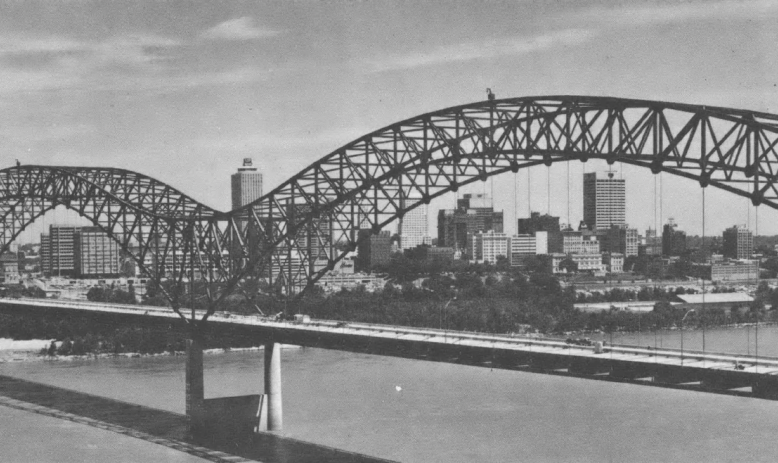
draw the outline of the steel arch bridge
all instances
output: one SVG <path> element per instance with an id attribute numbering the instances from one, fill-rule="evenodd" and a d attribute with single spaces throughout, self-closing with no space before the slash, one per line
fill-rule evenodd
<path id="1" fill-rule="evenodd" d="M 646 167 L 654 173 L 666 172 L 698 181 L 703 188 L 710 185 L 750 199 L 755 204 L 778 208 L 778 115 L 718 107 L 604 97 L 550 96 L 490 100 L 436 111 L 402 121 L 365 135 L 321 158 L 250 205 L 226 213 L 215 210 L 146 175 L 114 168 L 19 166 L 0 170 L 1 252 L 36 218 L 60 205 L 73 209 L 109 234 L 148 276 L 156 279 L 194 277 L 206 282 L 210 315 L 235 288 L 250 279 L 263 279 L 273 286 L 299 289 L 316 281 L 368 235 L 358 230 L 367 228 L 373 233 L 415 208 L 461 186 L 507 172 L 563 161 L 597 159 Z M 175 294 L 167 294 L 177 312 L 181 304 Z"/>

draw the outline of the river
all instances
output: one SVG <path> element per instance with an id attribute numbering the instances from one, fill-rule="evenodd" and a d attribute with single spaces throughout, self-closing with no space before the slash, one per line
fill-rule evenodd
<path id="1" fill-rule="evenodd" d="M 702 393 L 587 380 L 314 349 L 284 349 L 283 354 L 284 434 L 304 440 L 405 462 L 628 461 L 774 461 L 778 451 L 778 402 Z M 149 357 L 47 362 L 9 362 L 0 364 L 2 374 L 178 412 L 184 409 L 184 357 Z M 68 453 L 46 458 L 44 439 L 53 433 L 61 443 L 72 429 L 57 429 L 53 422 L 36 427 L 23 412 L 0 408 L 0 436 L 15 432 L 13 441 L 0 437 L 0 448 L 38 448 L 38 457 L 20 461 L 102 461 L 113 446 L 116 450 L 113 461 L 191 461 L 196 458 L 159 447 L 158 454 L 150 457 L 153 445 L 145 442 L 135 450 L 128 438 L 102 431 L 81 454 L 70 459 Z M 206 397 L 257 393 L 262 390 L 261 351 L 206 355 Z M 706 331 L 706 349 L 745 352 L 754 349 L 755 329 L 714 329 Z M 759 328 L 759 354 L 778 356 L 778 327 Z M 653 332 L 614 336 L 614 342 L 654 345 Z M 656 342 L 668 347 L 680 346 L 680 331 L 658 333 Z M 701 349 L 701 331 L 685 332 L 684 348 Z"/>

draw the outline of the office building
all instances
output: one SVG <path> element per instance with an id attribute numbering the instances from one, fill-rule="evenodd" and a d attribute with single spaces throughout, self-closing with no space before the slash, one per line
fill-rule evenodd
<path id="1" fill-rule="evenodd" d="M 50 268 L 49 275 L 54 276 L 75 276 L 75 263 L 74 240 L 75 235 L 78 231 L 80 227 L 50 225 L 49 234 L 49 256 Z"/>
<path id="2" fill-rule="evenodd" d="M 614 178 L 614 173 L 608 173 L 606 178 L 598 177 L 597 173 L 585 173 L 583 189 L 584 221 L 590 229 L 594 231 L 610 229 L 614 225 L 620 227 L 625 226 L 626 222 L 625 209 L 625 180 Z"/>
<path id="3" fill-rule="evenodd" d="M 547 252 L 562 252 L 563 244 L 563 238 L 560 229 L 559 217 L 553 216 L 547 214 L 541 215 L 537 212 L 531 212 L 530 218 L 520 218 L 517 222 L 517 235 L 535 235 L 536 232 L 546 232 L 547 236 Z"/>
<path id="4" fill-rule="evenodd" d="M 357 257 L 355 261 L 355 271 L 362 272 L 370 271 L 371 268 L 377 265 L 388 263 L 391 255 L 391 236 L 389 231 L 381 231 L 377 234 L 373 234 L 371 229 L 361 229 L 358 234 L 359 240 L 357 252 Z"/>
<path id="5" fill-rule="evenodd" d="M 675 223 L 673 218 L 670 218 L 667 224 L 664 225 L 662 237 L 662 254 L 666 256 L 679 256 L 685 253 L 686 249 L 686 236 L 685 232 L 676 229 L 677 225 Z"/>
<path id="6" fill-rule="evenodd" d="M 509 255 L 509 240 L 507 235 L 503 233 L 498 233 L 492 230 L 485 232 L 478 232 L 473 237 L 473 249 L 472 260 L 478 263 L 487 263 L 496 264 L 498 256 L 502 256 L 507 259 Z"/>
<path id="7" fill-rule="evenodd" d="M 428 221 L 428 208 L 426 204 L 422 204 L 406 212 L 399 222 L 398 233 L 400 236 L 400 241 L 401 249 L 411 249 L 423 244 L 429 244 Z"/>
<path id="8" fill-rule="evenodd" d="M 484 195 L 466 194 L 457 202 L 458 206 L 456 210 L 440 210 L 438 216 L 438 246 L 445 247 L 452 247 L 459 252 L 465 251 L 469 258 L 473 259 L 472 238 L 476 233 L 481 232 L 493 231 L 497 233 L 503 233 L 503 212 L 494 212 L 490 198 Z"/>
<path id="9" fill-rule="evenodd" d="M 231 176 L 232 209 L 237 209 L 250 203 L 261 197 L 263 193 L 263 182 L 262 175 L 253 165 L 251 158 L 244 158 L 242 167 L 238 168 L 238 172 Z"/>
<path id="10" fill-rule="evenodd" d="M 759 271 L 759 261 L 755 260 L 732 260 L 724 262 L 719 262 L 707 264 L 692 264 L 692 272 L 696 277 L 715 282 L 737 281 L 744 282 L 750 281 L 754 282 L 758 279 Z"/>
<path id="11" fill-rule="evenodd" d="M 746 227 L 740 226 L 734 226 L 723 231 L 723 254 L 725 258 L 736 259 L 750 259 L 753 252 L 753 234 Z"/>
<path id="12" fill-rule="evenodd" d="M 521 234 L 512 236 L 509 241 L 510 251 L 509 257 L 510 265 L 516 267 L 526 265 L 527 259 L 531 256 L 543 254 L 548 254 L 548 232 L 543 231 L 539 231 L 534 234 Z"/>
<path id="13" fill-rule="evenodd" d="M 40 254 L 40 268 L 41 274 L 46 275 L 50 275 L 51 269 L 50 246 L 50 238 L 48 234 L 41 234 L 41 245 L 39 250 Z"/>
<path id="14" fill-rule="evenodd" d="M 82 278 L 113 277 L 118 276 L 120 272 L 119 247 L 118 243 L 97 227 L 84 227 L 76 231 L 74 238 L 74 262 L 76 275 Z"/>
<path id="15" fill-rule="evenodd" d="M 518 235 L 534 235 L 534 233 L 538 231 L 553 232 L 560 232 L 560 218 L 546 214 L 542 215 L 538 212 L 531 212 L 530 218 L 519 218 L 517 222 L 518 228 Z"/>
<path id="16" fill-rule="evenodd" d="M 639 241 L 637 229 L 612 226 L 607 232 L 607 243 L 606 252 L 619 253 L 626 257 L 638 255 L 638 247 Z"/>

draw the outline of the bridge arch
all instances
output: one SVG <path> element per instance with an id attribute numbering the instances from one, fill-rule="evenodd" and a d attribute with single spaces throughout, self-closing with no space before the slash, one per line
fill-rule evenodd
<path id="1" fill-rule="evenodd" d="M 15 235 L 5 230 L 30 221 L 13 208 L 26 196 L 10 194 L 22 186 L 31 199 L 60 203 L 67 197 L 107 230 L 116 230 L 122 216 L 121 240 L 131 236 L 148 246 L 154 236 L 164 234 L 184 255 L 172 272 L 180 276 L 195 264 L 208 281 L 218 283 L 213 298 L 217 303 L 245 279 L 253 276 L 281 286 L 302 288 L 318 279 L 360 241 L 360 228 L 376 232 L 413 209 L 462 186 L 507 172 L 565 161 L 599 159 L 645 167 L 655 173 L 666 172 L 750 198 L 753 203 L 778 208 L 776 180 L 778 160 L 778 116 L 760 112 L 717 107 L 619 98 L 574 96 L 548 96 L 491 100 L 448 108 L 407 119 L 362 136 L 319 159 L 253 203 L 230 212 L 218 212 L 149 177 L 116 169 L 64 168 L 25 166 L 0 170 L 0 213 L 4 213 L 4 247 Z"/>
<path id="2" fill-rule="evenodd" d="M 665 172 L 697 181 L 702 187 L 713 186 L 750 199 L 756 205 L 778 206 L 775 165 L 778 161 L 778 116 L 759 112 L 726 108 L 628 99 L 573 96 L 550 96 L 486 101 L 432 112 L 396 123 L 361 137 L 315 162 L 253 204 L 254 208 L 286 202 L 310 212 L 298 220 L 288 217 L 290 236 L 321 220 L 337 224 L 330 238 L 336 242 L 346 242 L 353 249 L 359 238 L 354 231 L 365 226 L 376 232 L 412 209 L 465 185 L 497 175 L 534 166 L 574 160 L 602 159 L 609 163 L 619 162 L 648 168 L 654 173 Z M 310 281 L 327 269 L 315 269 L 307 274 Z M 341 258 L 341 253 L 328 256 L 329 262 Z"/>

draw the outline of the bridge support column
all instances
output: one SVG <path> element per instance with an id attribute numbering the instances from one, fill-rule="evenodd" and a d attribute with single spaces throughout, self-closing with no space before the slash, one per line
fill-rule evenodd
<path id="1" fill-rule="evenodd" d="M 262 426 L 266 421 L 266 431 L 282 431 L 282 394 L 281 371 L 281 344 L 270 342 L 265 344 L 264 349 L 264 380 L 265 394 L 261 402 L 260 421 Z"/>
<path id="2" fill-rule="evenodd" d="M 199 430 L 203 428 L 204 424 L 204 387 L 203 364 L 203 339 L 199 336 L 195 335 L 186 340 L 186 371 L 185 375 L 186 387 L 186 410 L 188 429 L 190 435 L 197 434 Z"/>

